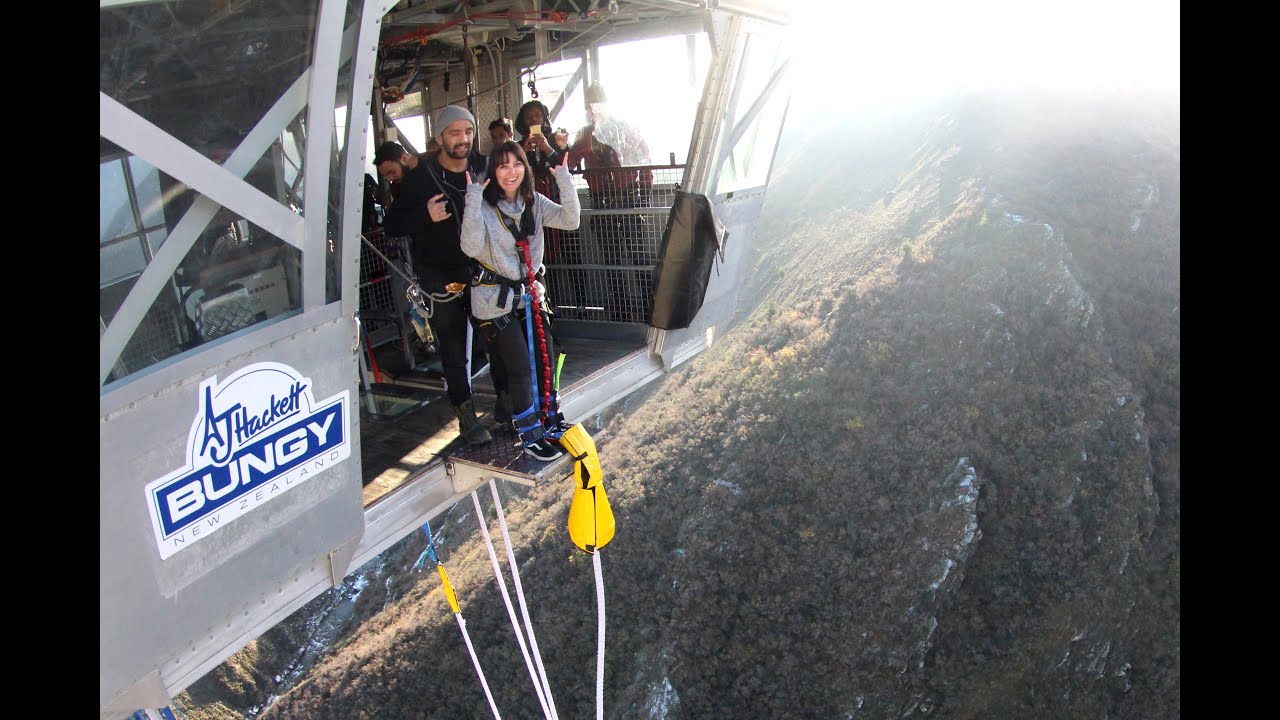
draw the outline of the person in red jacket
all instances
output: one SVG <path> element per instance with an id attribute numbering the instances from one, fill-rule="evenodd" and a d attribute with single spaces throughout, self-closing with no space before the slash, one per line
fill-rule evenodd
<path id="1" fill-rule="evenodd" d="M 593 83 L 584 91 L 588 124 L 579 130 L 569 151 L 569 167 L 574 170 L 581 170 L 588 186 L 592 209 L 609 209 L 649 207 L 653 176 L 649 148 L 643 136 L 634 126 L 611 112 L 605 87 L 598 83 Z M 622 213 L 591 215 L 589 224 L 597 246 L 601 249 L 603 264 L 619 266 L 653 264 L 642 235 L 646 224 L 642 215 Z M 633 271 L 609 270 L 608 274 L 609 298 L 604 299 L 607 317 L 617 322 L 646 322 L 647 299 Z"/>

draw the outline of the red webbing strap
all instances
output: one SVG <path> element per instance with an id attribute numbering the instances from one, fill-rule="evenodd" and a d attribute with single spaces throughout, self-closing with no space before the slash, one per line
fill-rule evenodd
<path id="1" fill-rule="evenodd" d="M 541 299 L 538 294 L 536 275 L 531 264 L 531 258 L 528 237 L 517 241 L 517 246 L 520 251 L 529 276 L 528 285 L 530 290 L 532 307 L 526 308 L 527 312 L 537 314 L 529 316 L 535 320 L 534 325 L 543 362 L 543 368 L 542 399 L 540 411 L 542 417 L 546 417 L 550 403 L 551 370 L 543 325 L 541 315 Z"/>

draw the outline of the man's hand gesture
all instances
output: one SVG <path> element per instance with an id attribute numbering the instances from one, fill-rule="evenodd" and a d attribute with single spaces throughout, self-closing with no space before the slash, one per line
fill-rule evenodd
<path id="1" fill-rule="evenodd" d="M 427 207 L 429 216 L 433 222 L 441 222 L 453 216 L 448 211 L 444 193 L 440 193 L 431 198 L 427 203 Z"/>

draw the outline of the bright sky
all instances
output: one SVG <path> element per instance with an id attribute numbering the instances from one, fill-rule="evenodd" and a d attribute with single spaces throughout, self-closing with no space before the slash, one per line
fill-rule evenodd
<path id="1" fill-rule="evenodd" d="M 851 105 L 933 95 L 947 89 L 1037 84 L 1044 87 L 1087 88 L 1179 89 L 1180 85 L 1180 7 L 1174 0 L 806 0 L 789 5 L 796 36 L 797 83 L 792 112 L 803 115 L 822 109 L 804 101 L 822 87 L 825 104 L 830 105 L 832 82 L 842 82 Z"/>

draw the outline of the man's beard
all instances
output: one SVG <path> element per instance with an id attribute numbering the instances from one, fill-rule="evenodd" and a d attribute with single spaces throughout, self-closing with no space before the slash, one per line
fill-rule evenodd
<path id="1" fill-rule="evenodd" d="M 467 143 L 461 143 L 448 147 L 445 152 L 451 159 L 466 159 L 470 150 L 470 145 Z"/>

